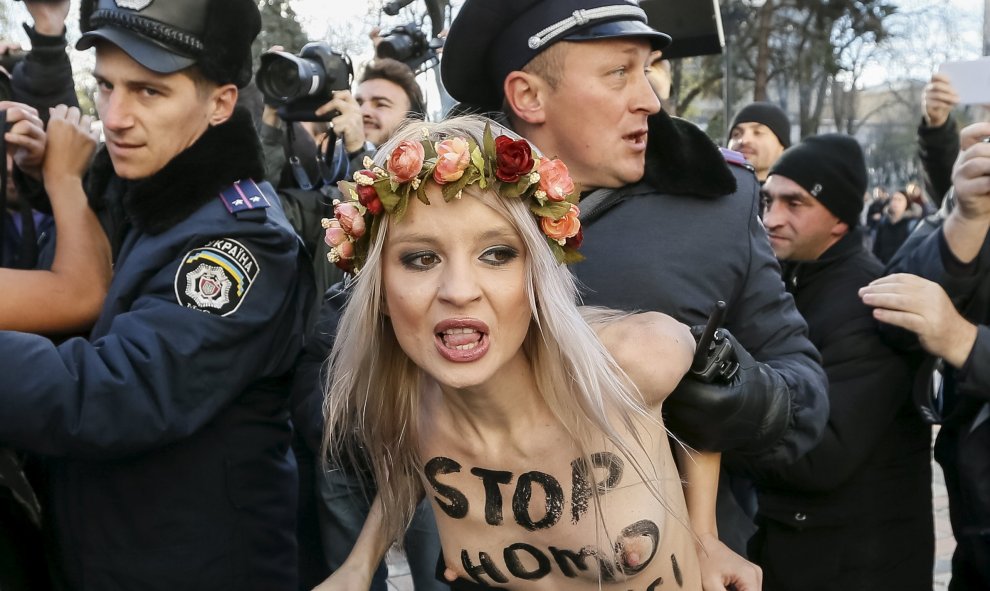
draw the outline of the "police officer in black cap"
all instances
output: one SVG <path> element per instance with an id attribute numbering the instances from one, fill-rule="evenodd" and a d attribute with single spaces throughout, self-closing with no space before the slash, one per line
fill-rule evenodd
<path id="1" fill-rule="evenodd" d="M 50 485 L 44 509 L 55 558 L 67 588 L 82 590 L 136 589 L 149 590 L 243 589 L 290 590 L 296 589 L 296 470 L 291 454 L 287 399 L 288 378 L 305 330 L 304 311 L 312 299 L 308 263 L 271 187 L 264 183 L 260 147 L 249 114 L 233 110 L 239 89 L 251 79 L 250 44 L 261 28 L 255 0 L 83 0 L 79 48 L 96 48 L 97 107 L 107 141 L 90 169 L 85 189 L 110 238 L 115 272 L 101 313 L 88 338 L 72 338 L 58 345 L 40 336 L 0 331 L 0 407 L 0 443 L 45 457 Z"/>
<path id="2" fill-rule="evenodd" d="M 703 324 L 718 299 L 728 303 L 725 325 L 741 367 L 729 383 L 708 383 L 688 376 L 665 404 L 667 424 L 679 436 L 697 448 L 724 451 L 745 474 L 770 472 L 802 455 L 820 438 L 828 414 L 826 382 L 804 323 L 781 282 L 779 268 L 758 217 L 760 203 L 756 178 L 744 164 L 729 164 L 699 129 L 664 113 L 643 72 L 652 51 L 677 42 L 651 28 L 638 5 L 620 0 L 466 0 L 450 29 L 441 66 L 444 85 L 454 98 L 483 110 L 503 110 L 513 128 L 547 153 L 562 159 L 585 192 L 581 203 L 585 260 L 573 269 L 586 288 L 585 303 L 621 309 L 663 311 L 690 325 Z M 739 553 L 752 530 L 753 496 L 743 481 L 736 483 L 723 472 L 719 500 L 719 533 Z M 697 531 L 707 550 L 714 536 Z M 728 489 L 737 483 L 740 494 L 732 495 Z"/>

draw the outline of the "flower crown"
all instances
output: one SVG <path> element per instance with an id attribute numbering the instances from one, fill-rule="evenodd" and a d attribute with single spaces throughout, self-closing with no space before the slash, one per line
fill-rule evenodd
<path id="1" fill-rule="evenodd" d="M 583 238 L 577 205 L 578 197 L 566 166 L 560 160 L 542 158 L 525 139 L 513 139 L 505 135 L 493 138 L 490 125 L 486 124 L 481 146 L 473 138 L 451 137 L 435 142 L 431 141 L 425 128 L 423 141 L 406 140 L 399 143 L 390 154 L 384 170 L 365 158 L 366 169 L 354 173 L 354 183 L 342 181 L 338 185 L 345 199 L 334 201 L 334 218 L 321 221 L 326 231 L 325 240 L 331 248 L 327 259 L 345 271 L 356 273 L 363 267 L 371 241 L 382 223 L 382 213 L 388 213 L 398 220 L 403 216 L 413 195 L 425 204 L 430 204 L 424 188 L 429 180 L 440 186 L 444 200 L 459 199 L 467 186 L 477 183 L 480 189 L 492 189 L 502 197 L 526 199 L 558 262 L 566 264 L 584 259 L 577 251 Z"/>

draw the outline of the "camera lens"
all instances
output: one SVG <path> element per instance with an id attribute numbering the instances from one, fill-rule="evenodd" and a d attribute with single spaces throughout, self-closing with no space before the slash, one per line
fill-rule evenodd
<path id="1" fill-rule="evenodd" d="M 298 96 L 301 86 L 295 65 L 287 61 L 275 61 L 266 73 L 266 79 L 271 90 L 270 94 L 286 98 Z"/>
<path id="2" fill-rule="evenodd" d="M 320 66 L 307 59 L 302 59 L 288 54 L 270 53 L 262 56 L 262 63 L 257 74 L 257 83 L 259 88 L 265 95 L 285 101 L 315 94 L 323 87 L 325 75 Z"/>

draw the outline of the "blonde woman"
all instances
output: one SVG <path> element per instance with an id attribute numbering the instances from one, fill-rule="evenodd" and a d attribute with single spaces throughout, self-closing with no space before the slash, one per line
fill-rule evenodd
<path id="1" fill-rule="evenodd" d="M 575 189 L 562 162 L 540 156 L 528 142 L 502 130 L 496 138 L 484 119 L 461 118 L 435 124 L 414 123 L 399 131 L 380 151 L 375 165 L 355 176 L 326 231 L 332 261 L 356 275 L 331 354 L 326 410 L 326 443 L 331 454 L 368 454 L 379 496 L 351 558 L 321 589 L 364 589 L 384 549 L 401 535 L 423 493 L 430 498 L 440 534 L 444 577 L 453 589 L 500 588 L 523 589 L 702 589 L 702 563 L 711 557 L 698 549 L 702 536 L 714 534 L 714 489 L 718 456 L 684 461 L 688 503 L 661 417 L 661 404 L 690 366 L 695 344 L 688 328 L 659 313 L 625 316 L 606 311 L 578 309 L 575 282 L 563 263 L 579 259 L 580 230 Z M 741 577 L 715 577 L 740 589 L 759 587 L 755 569 L 751 587 Z"/>

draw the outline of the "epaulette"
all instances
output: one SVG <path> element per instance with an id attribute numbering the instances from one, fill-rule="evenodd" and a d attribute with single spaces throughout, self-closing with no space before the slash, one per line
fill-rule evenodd
<path id="1" fill-rule="evenodd" d="M 219 196 L 228 211 L 240 220 L 249 220 L 262 221 L 267 217 L 266 209 L 272 205 L 258 185 L 252 179 L 246 179 L 237 182 L 223 190 Z"/>
<path id="2" fill-rule="evenodd" d="M 755 169 L 745 158 L 743 154 L 726 148 L 720 147 L 719 149 L 724 159 L 728 164 L 740 167 L 755 173 Z"/>

